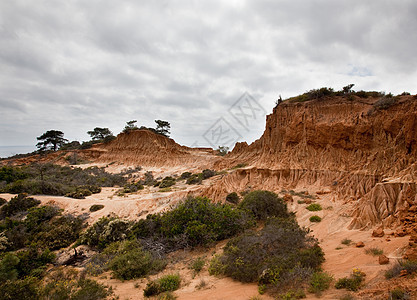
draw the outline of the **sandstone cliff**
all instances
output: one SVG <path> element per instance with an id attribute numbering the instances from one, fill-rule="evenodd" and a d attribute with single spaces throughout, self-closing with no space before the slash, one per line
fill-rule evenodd
<path id="1" fill-rule="evenodd" d="M 213 189 L 207 194 L 226 193 L 234 176 L 240 185 L 246 184 L 256 187 L 263 185 L 280 186 L 295 186 L 300 183 L 311 184 L 318 183 L 323 186 L 329 186 L 342 200 L 356 201 L 351 228 L 360 228 L 382 222 L 385 226 L 397 225 L 401 211 L 407 210 L 416 200 L 416 195 L 417 115 L 417 98 L 412 96 L 373 98 L 365 98 L 336 96 L 299 103 L 283 102 L 274 109 L 273 113 L 267 116 L 265 131 L 261 138 L 250 145 L 239 142 L 225 160 L 217 163 L 218 168 L 230 167 L 240 163 L 245 163 L 255 168 L 240 170 L 228 178 L 222 179 L 217 190 Z"/>
<path id="2" fill-rule="evenodd" d="M 120 133 L 116 139 L 107 144 L 98 144 L 87 150 L 82 151 L 85 157 L 96 162 L 110 162 L 115 161 L 128 164 L 144 166 L 167 167 L 182 165 L 191 167 L 204 167 L 211 166 L 218 157 L 213 154 L 211 149 L 197 149 L 191 148 L 177 144 L 173 139 L 160 135 L 148 130 L 135 130 L 128 133 Z"/>

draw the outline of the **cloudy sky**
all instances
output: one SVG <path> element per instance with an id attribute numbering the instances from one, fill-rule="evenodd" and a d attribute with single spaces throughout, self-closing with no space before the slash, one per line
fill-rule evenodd
<path id="1" fill-rule="evenodd" d="M 1 0 L 0 6 L 0 146 L 21 145 L 35 145 L 37 136 L 51 129 L 62 130 L 68 140 L 88 140 L 87 131 L 97 127 L 108 127 L 116 134 L 122 130 L 126 121 L 137 119 L 138 125 L 153 126 L 155 118 L 171 122 L 172 137 L 181 144 L 205 146 L 223 141 L 213 141 L 206 133 L 222 122 L 223 129 L 234 133 L 233 139 L 252 141 L 260 136 L 265 126 L 265 112 L 270 113 L 279 94 L 285 98 L 324 86 L 339 89 L 350 83 L 355 83 L 355 90 L 377 90 L 396 93 L 406 91 L 417 94 L 417 2 L 413 0 L 391 1 L 376 0 L 364 1 L 299 1 L 295 0 L 207 1 L 67 0 L 36 1 L 18 0 Z M 231 108 L 243 105 L 248 98 L 258 108 L 251 119 L 247 119 L 245 124 L 236 119 Z"/>

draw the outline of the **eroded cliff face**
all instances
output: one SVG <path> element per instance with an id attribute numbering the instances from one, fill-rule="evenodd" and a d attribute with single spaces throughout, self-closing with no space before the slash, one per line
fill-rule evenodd
<path id="1" fill-rule="evenodd" d="M 239 163 L 245 163 L 256 168 L 252 170 L 240 170 L 229 178 L 224 178 L 219 184 L 220 188 L 211 194 L 227 192 L 233 177 L 240 177 L 240 186 L 244 183 L 257 187 L 263 185 L 295 186 L 301 183 L 317 183 L 330 188 L 343 200 L 355 201 L 351 228 L 361 228 L 383 222 L 387 226 L 398 224 L 400 213 L 415 203 L 416 197 L 417 115 L 417 99 L 413 96 L 403 96 L 393 99 L 390 107 L 381 108 L 381 98 L 336 97 L 316 100 L 300 103 L 282 103 L 274 109 L 273 113 L 267 116 L 265 131 L 261 138 L 250 145 L 239 143 L 225 160 L 217 163 L 218 168 L 231 167 Z"/>

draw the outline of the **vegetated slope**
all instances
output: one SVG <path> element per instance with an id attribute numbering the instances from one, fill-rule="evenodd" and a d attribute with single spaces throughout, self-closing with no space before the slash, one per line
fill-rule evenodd
<path id="1" fill-rule="evenodd" d="M 95 145 L 90 149 L 82 151 L 86 158 L 94 161 L 111 162 L 116 161 L 122 163 L 145 166 L 163 166 L 167 167 L 171 166 L 186 165 L 195 166 L 197 160 L 199 165 L 211 165 L 214 160 L 219 158 L 205 150 L 191 148 L 177 144 L 174 140 L 148 130 L 134 130 L 127 133 L 120 133 L 116 139 L 107 144 L 99 144 Z"/>
<path id="2" fill-rule="evenodd" d="M 222 179 L 217 186 L 206 192 L 215 199 L 215 194 L 223 194 L 229 192 L 228 186 L 238 182 L 240 189 L 244 189 L 243 185 L 256 187 L 260 184 L 274 186 L 295 186 L 301 183 L 328 186 L 342 199 L 356 201 L 351 228 L 361 228 L 381 222 L 386 226 L 399 225 L 402 217 L 416 202 L 416 187 L 417 123 L 417 100 L 415 96 L 400 96 L 394 97 L 386 96 L 363 98 L 351 95 L 328 97 L 302 102 L 286 101 L 275 107 L 273 113 L 267 116 L 265 131 L 261 138 L 250 145 L 239 142 L 225 160 L 217 163 L 218 168 L 231 167 L 239 163 L 246 163 L 256 168 L 250 169 L 241 169 Z"/>

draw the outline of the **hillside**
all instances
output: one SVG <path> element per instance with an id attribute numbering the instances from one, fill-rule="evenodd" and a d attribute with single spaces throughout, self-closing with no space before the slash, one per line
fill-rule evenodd
<path id="1" fill-rule="evenodd" d="M 328 187 L 341 201 L 356 201 L 350 228 L 361 228 L 382 222 L 385 226 L 398 225 L 406 210 L 412 205 L 416 197 L 416 179 L 415 175 L 417 148 L 417 100 L 412 96 L 401 96 L 393 98 L 379 97 L 360 98 L 356 96 L 347 97 L 337 96 L 298 103 L 286 101 L 275 107 L 273 113 L 267 116 L 265 131 L 261 138 L 250 145 L 239 142 L 225 160 L 218 163 L 217 167 L 222 168 L 244 163 L 253 167 L 239 170 L 230 177 L 225 179 L 208 193 L 212 195 L 229 193 L 232 182 L 238 182 L 240 189 L 244 188 L 243 183 L 257 187 L 266 186 L 281 186 L 288 187 L 300 185 L 317 185 L 323 188 Z"/>

